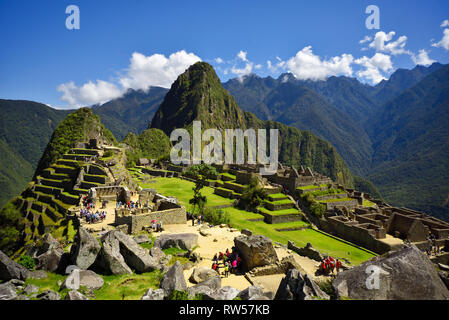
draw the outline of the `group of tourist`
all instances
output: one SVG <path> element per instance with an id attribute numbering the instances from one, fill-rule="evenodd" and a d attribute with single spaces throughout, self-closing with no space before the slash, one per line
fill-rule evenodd
<path id="1" fill-rule="evenodd" d="M 161 232 L 163 231 L 162 222 L 163 221 L 159 222 L 155 221 L 157 220 L 152 220 L 152 228 L 153 232 Z"/>
<path id="2" fill-rule="evenodd" d="M 186 212 L 186 216 L 187 220 L 192 220 L 192 226 L 195 226 L 195 218 L 194 214 L 190 212 Z M 203 215 L 199 215 L 196 219 L 199 226 L 205 221 Z"/>
<path id="3" fill-rule="evenodd" d="M 334 257 L 329 256 L 321 261 L 320 267 L 320 271 L 324 274 L 326 275 L 333 274 L 335 269 L 337 273 L 338 273 L 342 265 L 340 261 L 337 259 L 332 258 Z"/>
<path id="4" fill-rule="evenodd" d="M 213 260 L 212 269 L 216 271 L 220 275 L 220 268 L 223 268 L 225 277 L 228 277 L 230 273 L 236 273 L 240 267 L 242 260 L 238 253 L 234 251 L 230 252 L 227 248 L 225 252 L 226 253 L 220 252 L 214 255 Z"/>
<path id="5" fill-rule="evenodd" d="M 80 210 L 80 216 L 81 218 L 85 218 L 86 222 L 90 224 L 100 222 L 106 219 L 106 211 L 100 211 L 92 212 L 88 210 L 90 209 L 84 209 L 84 208 Z"/>
<path id="6" fill-rule="evenodd" d="M 428 256 L 431 256 L 432 254 L 437 255 L 441 252 L 441 250 L 439 246 L 437 244 L 437 238 L 434 234 L 429 231 L 429 233 L 426 239 L 428 243 L 428 246 L 426 250 L 425 251 Z"/>
<path id="7" fill-rule="evenodd" d="M 136 202 L 132 201 L 124 202 L 118 201 L 116 204 L 116 208 L 123 208 L 132 209 L 141 207 L 141 205 L 138 201 Z"/>

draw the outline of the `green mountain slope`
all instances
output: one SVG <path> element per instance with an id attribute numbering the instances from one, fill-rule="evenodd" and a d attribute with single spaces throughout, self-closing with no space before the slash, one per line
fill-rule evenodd
<path id="1" fill-rule="evenodd" d="M 66 110 L 56 110 L 45 105 L 31 101 L 13 100 L 0 100 L 0 111 L 2 115 L 0 119 L 0 150 L 1 154 L 0 163 L 0 186 L 2 191 L 0 195 L 0 206 L 3 206 L 9 198 L 21 192 L 32 178 L 34 170 L 54 130 L 58 124 L 70 111 Z"/>
<path id="2" fill-rule="evenodd" d="M 117 142 L 111 132 L 101 123 L 98 115 L 94 114 L 90 108 L 81 108 L 70 114 L 59 124 L 53 133 L 51 138 L 40 160 L 35 173 L 35 176 L 41 173 L 42 170 L 48 167 L 72 148 L 77 147 L 77 144 L 81 142 L 89 142 L 90 139 L 98 139 L 99 141 L 103 141 L 109 144 Z"/>
<path id="3" fill-rule="evenodd" d="M 441 218 L 449 219 L 448 211 L 449 181 L 449 65 L 445 65 L 393 100 L 386 104 L 382 115 L 373 123 L 374 143 L 373 170 L 369 177 L 379 188 L 386 200 L 399 205 L 404 205 L 429 212 Z"/>
<path id="4" fill-rule="evenodd" d="M 133 90 L 129 90 L 124 96 L 110 101 L 100 106 L 93 106 L 92 109 L 94 113 L 100 116 L 102 122 L 114 135 L 118 140 L 122 140 L 129 132 L 139 134 L 146 129 L 154 114 L 164 98 L 168 90 L 164 88 L 156 87 L 152 87 L 146 92 L 141 90 L 137 91 Z"/>
<path id="5" fill-rule="evenodd" d="M 344 107 L 338 108 L 318 92 L 329 94 L 330 90 L 335 90 L 334 100 L 339 101 L 343 96 L 347 96 L 341 87 L 346 88 L 344 84 L 351 81 L 343 77 L 314 82 L 310 81 L 298 81 L 290 74 L 284 74 L 277 80 L 270 78 L 262 78 L 252 75 L 246 77 L 242 80 L 233 79 L 227 82 L 225 86 L 236 99 L 245 111 L 253 112 L 258 117 L 265 120 L 274 120 L 302 130 L 308 130 L 331 143 L 338 151 L 353 172 L 360 174 L 367 174 L 371 160 L 372 151 L 370 139 L 360 124 L 352 119 L 351 115 L 347 114 Z M 359 106 L 353 103 L 354 99 L 345 102 L 345 106 L 351 105 L 351 109 L 347 110 L 357 109 L 359 113 L 363 113 Z"/>
<path id="6" fill-rule="evenodd" d="M 278 122 L 260 120 L 255 115 L 242 111 L 228 91 L 223 88 L 212 66 L 206 63 L 196 63 L 191 67 L 175 81 L 155 115 L 150 125 L 151 128 L 157 128 L 162 130 L 168 135 L 176 128 L 189 128 L 194 120 L 200 120 L 202 124 L 202 129 L 213 128 L 223 129 L 240 128 L 244 130 L 248 128 L 261 129 L 280 129 L 280 140 L 279 161 L 286 164 L 295 166 L 304 165 L 310 166 L 314 169 L 335 179 L 341 174 L 347 183 L 352 185 L 352 177 L 344 162 L 333 147 L 327 142 L 308 132 L 304 132 L 297 129 Z"/>

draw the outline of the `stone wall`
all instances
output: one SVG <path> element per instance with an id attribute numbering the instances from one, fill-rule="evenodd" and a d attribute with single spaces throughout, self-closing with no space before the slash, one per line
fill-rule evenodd
<path id="1" fill-rule="evenodd" d="M 368 224 L 364 224 L 361 226 L 373 227 L 370 229 L 364 228 L 355 224 L 347 224 L 339 220 L 334 217 L 329 217 L 326 221 L 322 221 L 322 228 L 328 232 L 333 234 L 345 240 L 353 243 L 376 253 L 382 254 L 391 250 L 391 246 L 377 239 L 376 238 L 376 232 L 374 228 L 378 226 Z M 380 237 L 385 237 L 385 229 L 383 232 L 379 226 L 378 230 L 379 234 L 377 235 Z"/>
<path id="2" fill-rule="evenodd" d="M 318 250 L 314 249 L 310 243 L 308 244 L 304 247 L 303 248 L 297 247 L 293 241 L 288 241 L 288 243 L 287 248 L 295 252 L 301 256 L 307 257 L 313 260 L 320 262 L 322 261 L 324 257 Z"/>
<path id="3" fill-rule="evenodd" d="M 140 214 L 130 214 L 126 215 L 122 210 L 116 210 L 115 225 L 121 225 L 125 224 L 128 225 L 128 232 L 131 234 L 136 233 L 140 231 L 144 228 L 152 225 L 152 221 L 155 220 L 164 224 L 162 225 L 177 224 L 184 224 L 187 222 L 186 217 L 186 212 L 185 207 L 180 207 L 166 210 L 152 212 L 148 209 L 146 209 L 146 213 L 143 208 Z"/>
<path id="4" fill-rule="evenodd" d="M 299 214 L 295 214 L 275 215 L 271 215 L 263 212 L 259 212 L 264 216 L 264 222 L 270 224 L 276 224 L 289 222 L 298 221 L 302 219 L 302 215 L 298 213 Z"/>
<path id="5" fill-rule="evenodd" d="M 354 209 L 358 204 L 358 201 L 355 199 L 351 199 L 353 200 L 344 201 L 330 202 L 322 203 L 326 206 L 326 210 L 331 210 L 335 207 L 346 207 L 350 210 Z"/>

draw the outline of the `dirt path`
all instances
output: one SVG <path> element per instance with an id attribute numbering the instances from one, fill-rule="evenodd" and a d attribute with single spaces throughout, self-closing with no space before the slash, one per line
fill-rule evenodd
<path id="1" fill-rule="evenodd" d="M 216 227 L 206 229 L 210 236 L 202 236 L 199 231 L 200 227 L 196 225 L 192 226 L 190 220 L 187 224 L 177 225 L 164 225 L 164 231 L 155 235 L 178 233 L 193 233 L 198 234 L 198 248 L 194 250 L 203 258 L 195 267 L 201 266 L 210 268 L 212 264 L 212 260 L 214 255 L 219 252 L 224 252 L 228 249 L 232 248 L 234 244 L 234 238 L 242 234 L 238 231 L 230 232 L 233 229 Z M 286 256 L 293 255 L 296 261 L 304 270 L 308 274 L 315 280 L 319 280 L 323 278 L 322 276 L 316 277 L 315 273 L 319 266 L 319 263 L 306 257 L 303 257 L 283 247 L 275 245 L 275 250 L 278 256 L 279 260 Z M 264 291 L 270 291 L 275 293 L 284 274 L 278 274 L 276 275 L 262 276 L 253 278 L 258 284 L 264 288 Z M 242 275 L 236 275 L 232 274 L 226 279 L 222 274 L 222 286 L 230 286 L 242 290 L 252 284 Z M 188 280 L 194 268 L 184 270 L 184 276 L 189 287 L 195 285 Z"/>

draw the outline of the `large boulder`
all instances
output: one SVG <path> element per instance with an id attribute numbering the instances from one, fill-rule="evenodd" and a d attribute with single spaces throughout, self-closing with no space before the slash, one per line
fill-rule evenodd
<path id="1" fill-rule="evenodd" d="M 148 251 L 143 248 L 131 237 L 121 232 L 117 231 L 111 231 L 114 237 L 118 240 L 120 247 L 120 252 L 128 266 L 134 269 L 138 272 L 149 272 L 159 268 L 157 261 L 151 256 L 150 256 Z"/>
<path id="2" fill-rule="evenodd" d="M 259 235 L 245 236 L 244 235 L 234 238 L 234 243 L 237 250 L 240 254 L 242 259 L 242 265 L 245 270 L 250 270 L 257 267 L 273 264 L 277 262 L 278 258 L 273 246 L 271 239 L 265 236 Z"/>
<path id="3" fill-rule="evenodd" d="M 165 253 L 162 251 L 160 247 L 154 246 L 150 249 L 150 254 L 155 260 L 159 262 L 164 258 L 166 257 Z"/>
<path id="4" fill-rule="evenodd" d="M 253 285 L 241 291 L 240 292 L 237 296 L 243 300 L 251 300 L 255 298 L 259 298 L 259 297 L 263 296 L 263 290 L 261 287 Z"/>
<path id="5" fill-rule="evenodd" d="M 58 240 L 57 240 L 50 234 L 45 234 L 43 238 L 42 239 L 42 244 L 40 247 L 38 253 L 37 251 L 37 255 L 40 255 L 52 249 L 62 248 L 61 247 L 61 245 Z"/>
<path id="6" fill-rule="evenodd" d="M 0 280 L 7 281 L 13 279 L 26 280 L 30 275 L 30 271 L 21 265 L 12 260 L 4 253 L 0 250 Z"/>
<path id="7" fill-rule="evenodd" d="M 87 269 L 94 264 L 101 249 L 101 247 L 96 238 L 92 235 L 84 228 L 80 227 L 78 232 L 75 238 L 75 242 L 72 246 L 71 251 L 71 258 L 72 262 L 82 269 Z"/>
<path id="8" fill-rule="evenodd" d="M 34 294 L 32 293 L 37 293 L 39 291 L 39 287 L 36 286 L 31 284 L 26 285 L 23 289 L 23 293 L 25 293 L 27 295 Z"/>
<path id="9" fill-rule="evenodd" d="M 189 296 L 193 298 L 197 294 L 201 294 L 203 300 L 214 300 L 214 294 L 217 290 L 221 289 L 221 278 L 219 275 L 215 275 L 215 276 L 194 286 L 188 288 L 187 290 L 189 294 Z"/>
<path id="10" fill-rule="evenodd" d="M 153 241 L 148 237 L 149 236 L 145 234 L 141 234 L 141 235 L 134 236 L 133 238 L 136 242 L 137 243 L 139 244 L 144 243 L 150 243 Z"/>
<path id="11" fill-rule="evenodd" d="M 333 282 L 333 286 L 338 297 L 348 297 L 352 299 L 365 300 L 444 300 L 449 299 L 449 292 L 440 278 L 437 271 L 428 257 L 415 246 L 411 245 L 390 253 L 386 256 L 380 256 L 339 274 Z"/>
<path id="12" fill-rule="evenodd" d="M 75 290 L 72 290 L 68 292 L 64 299 L 65 300 L 89 300 L 88 298 L 79 292 Z"/>
<path id="13" fill-rule="evenodd" d="M 36 259 L 36 268 L 38 269 L 47 271 L 55 273 L 64 271 L 68 264 L 69 260 L 65 253 L 60 247 L 55 247 L 48 250 L 40 255 Z"/>
<path id="14" fill-rule="evenodd" d="M 286 276 L 282 279 L 274 298 L 276 300 L 312 300 L 316 299 L 329 300 L 330 298 L 327 294 L 323 292 L 315 282 L 307 275 L 303 276 L 297 269 L 291 269 L 287 271 Z"/>
<path id="15" fill-rule="evenodd" d="M 199 268 L 194 268 L 194 269 L 189 279 L 190 282 L 197 284 L 207 280 L 215 276 L 217 276 L 217 272 L 214 270 L 210 268 L 206 267 L 197 267 Z"/>
<path id="16" fill-rule="evenodd" d="M 191 233 L 182 233 L 178 234 L 165 234 L 158 237 L 153 245 L 159 247 L 162 249 L 166 249 L 172 247 L 177 247 L 184 250 L 190 250 L 198 244 L 198 235 Z"/>
<path id="17" fill-rule="evenodd" d="M 116 237 L 115 237 L 113 233 L 108 233 L 102 238 L 103 246 L 99 257 L 100 259 L 99 264 L 102 268 L 115 275 L 128 274 L 132 274 L 132 271 L 126 263 L 123 256 L 120 252 L 120 244 Z"/>
<path id="18" fill-rule="evenodd" d="M 159 287 L 164 290 L 166 296 L 169 296 L 174 290 L 181 291 L 186 290 L 187 287 L 183 273 L 183 268 L 180 262 L 176 260 L 176 262 L 168 271 L 164 276 Z"/>
<path id="19" fill-rule="evenodd" d="M 36 297 L 37 300 L 61 300 L 61 298 L 60 294 L 54 291 L 50 290 L 46 290 L 44 291 L 38 295 Z"/>
<path id="20" fill-rule="evenodd" d="M 212 298 L 215 300 L 232 300 L 237 297 L 240 292 L 241 291 L 237 289 L 229 286 L 226 286 L 219 289 L 212 294 Z"/>
<path id="21" fill-rule="evenodd" d="M 65 280 L 63 284 L 63 288 L 79 289 L 72 286 L 78 281 L 74 278 L 78 276 L 79 286 L 83 286 L 88 289 L 97 290 L 101 288 L 104 284 L 104 280 L 98 275 L 94 272 L 90 270 L 74 270 Z"/>
<path id="22" fill-rule="evenodd" d="M 3 283 L 5 284 L 0 284 L 0 300 L 14 300 L 18 297 L 17 290 L 17 289 L 13 284 L 9 283 Z"/>
<path id="23" fill-rule="evenodd" d="M 165 292 L 163 289 L 159 289 L 155 290 L 151 288 L 142 296 L 141 300 L 164 300 L 165 296 Z"/>

